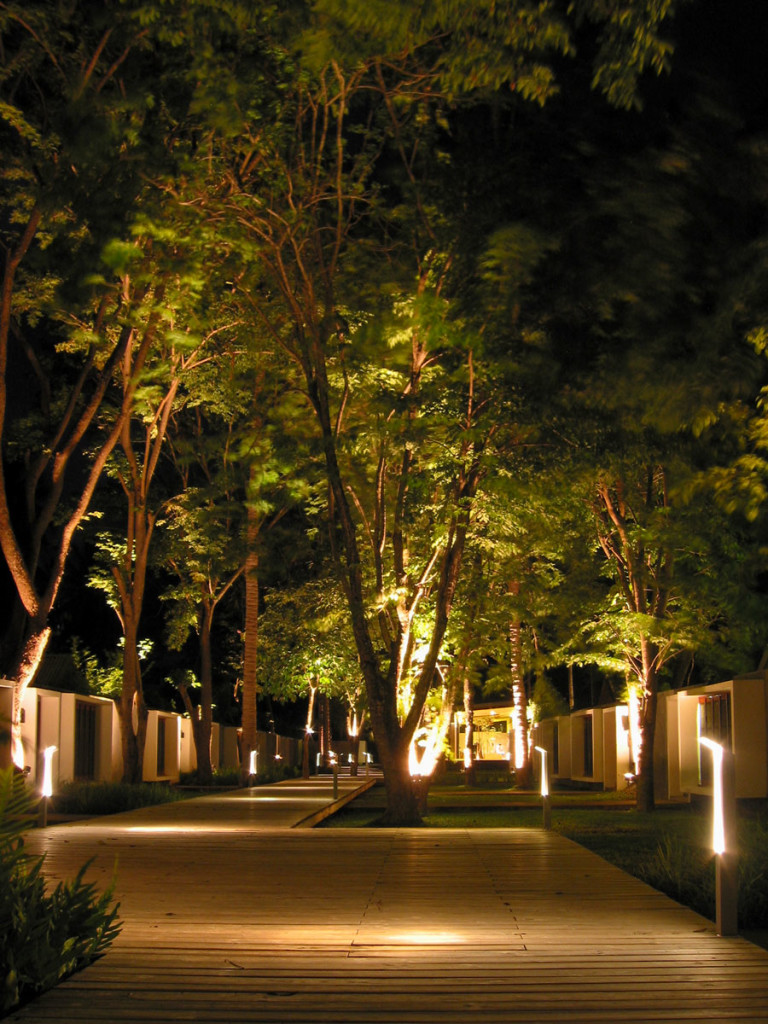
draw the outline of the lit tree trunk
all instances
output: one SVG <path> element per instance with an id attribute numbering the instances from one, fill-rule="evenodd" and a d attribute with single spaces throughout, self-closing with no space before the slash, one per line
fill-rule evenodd
<path id="1" fill-rule="evenodd" d="M 213 687 L 212 668 L 211 635 L 214 606 L 208 601 L 202 603 L 200 611 L 200 644 L 201 666 L 200 678 L 201 688 L 199 726 L 193 733 L 195 739 L 198 780 L 204 784 L 210 784 L 213 778 L 213 772 L 211 756 Z"/>
<path id="2" fill-rule="evenodd" d="M 359 720 L 355 709 L 351 709 L 347 716 L 347 728 L 348 736 L 351 742 L 351 762 L 350 773 L 353 777 L 358 775 L 359 741 L 360 730 L 361 724 Z"/>
<path id="3" fill-rule="evenodd" d="M 183 680 L 175 683 L 180 694 L 186 711 L 189 717 L 196 756 L 198 763 L 198 775 L 199 773 L 199 752 L 202 746 L 201 733 L 201 712 L 200 707 L 194 704 L 190 696 L 187 684 Z"/>
<path id="4" fill-rule="evenodd" d="M 122 692 L 119 704 L 124 783 L 140 783 L 143 776 L 144 745 L 146 736 L 147 712 L 143 694 L 139 656 L 139 628 L 146 585 L 150 545 L 156 518 L 146 507 L 146 495 L 151 477 L 140 471 L 129 445 L 129 427 L 126 423 L 123 447 L 131 467 L 132 481 L 122 483 L 128 502 L 128 516 L 126 542 L 122 565 L 112 566 L 112 572 L 119 598 L 118 616 L 123 627 L 124 647 Z"/>
<path id="5" fill-rule="evenodd" d="M 465 784 L 470 788 L 475 786 L 476 780 L 474 745 L 474 695 L 469 673 L 465 671 L 463 682 L 463 694 L 465 717 L 465 738 L 463 756 L 464 756 Z"/>
<path id="6" fill-rule="evenodd" d="M 27 637 L 22 649 L 13 678 L 14 682 L 12 700 L 11 739 L 12 760 L 18 768 L 23 768 L 25 759 L 21 735 L 22 708 L 24 696 L 28 687 L 32 682 L 42 660 L 52 631 L 47 624 L 47 614 L 37 620 L 33 618 L 29 621 Z"/>
<path id="7" fill-rule="evenodd" d="M 304 779 L 310 778 L 310 765 L 309 754 L 310 740 L 313 732 L 312 727 L 315 699 L 317 691 L 317 686 L 310 682 L 308 707 L 305 731 L 303 743 L 302 774 Z"/>
<path id="8" fill-rule="evenodd" d="M 257 699 L 258 693 L 257 670 L 259 596 L 259 560 L 257 544 L 261 524 L 256 510 L 249 506 L 247 514 L 247 549 L 245 575 L 245 633 L 243 671 L 241 691 L 241 784 L 246 786 L 251 769 L 251 752 L 257 750 Z"/>
<path id="9" fill-rule="evenodd" d="M 509 624 L 511 691 L 513 702 L 513 747 L 511 754 L 516 772 L 516 783 L 523 788 L 529 788 L 532 778 L 532 770 L 528 737 L 528 698 L 524 675 L 522 649 L 522 624 L 514 619 Z M 514 580 L 509 586 L 509 593 L 518 596 L 520 588 L 520 583 Z"/>
<path id="10" fill-rule="evenodd" d="M 654 757 L 656 718 L 658 695 L 658 675 L 655 665 L 657 651 L 655 645 L 642 641 L 642 658 L 646 676 L 643 681 L 640 714 L 640 748 L 638 755 L 636 769 L 636 793 L 637 809 L 642 812 L 652 812 L 655 808 L 655 782 Z"/>
<path id="11" fill-rule="evenodd" d="M 319 701 L 320 709 L 320 719 L 319 723 L 321 750 L 324 766 L 329 767 L 331 759 L 332 743 L 331 728 L 330 701 L 328 695 L 322 694 Z"/>
<path id="12" fill-rule="evenodd" d="M 662 622 L 666 618 L 673 572 L 673 555 L 665 546 L 665 538 L 660 536 L 655 547 L 650 546 L 643 532 L 637 530 L 637 515 L 627 497 L 628 489 L 622 480 L 610 486 L 602 480 L 597 487 L 598 501 L 595 506 L 600 546 L 613 565 L 626 609 L 633 614 Z M 637 756 L 637 810 L 648 812 L 655 809 L 654 751 L 659 674 L 664 661 L 671 653 L 641 634 L 637 637 L 637 648 L 624 650 L 628 665 L 641 687 L 640 749 Z M 649 518 L 657 511 L 670 508 L 666 472 L 663 466 L 648 465 L 630 493 L 635 501 L 635 508 Z"/>
<path id="13" fill-rule="evenodd" d="M 130 615 L 124 626 L 125 643 L 122 690 L 118 706 L 119 718 L 121 729 L 121 745 L 123 761 L 123 782 L 135 784 L 141 783 L 143 776 L 143 762 L 148 713 L 144 702 L 137 645 L 137 624 Z"/>

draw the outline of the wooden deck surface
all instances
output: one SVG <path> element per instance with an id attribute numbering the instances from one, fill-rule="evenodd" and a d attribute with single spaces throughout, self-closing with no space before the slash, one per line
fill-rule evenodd
<path id="1" fill-rule="evenodd" d="M 285 797 L 296 801 L 291 814 L 278 812 L 280 787 L 270 787 L 261 806 L 247 792 L 132 814 L 34 832 L 28 848 L 46 850 L 51 877 L 69 876 L 87 857 L 96 856 L 89 876 L 106 885 L 117 861 L 117 894 L 121 902 L 122 934 L 104 958 L 11 1016 L 10 1021 L 51 1022 L 301 1022 L 393 1022 L 417 1024 L 495 1022 L 768 1021 L 768 953 L 740 938 L 719 939 L 710 922 L 683 908 L 564 838 L 537 830 L 314 830 L 290 828 L 307 808 L 296 785 Z"/>

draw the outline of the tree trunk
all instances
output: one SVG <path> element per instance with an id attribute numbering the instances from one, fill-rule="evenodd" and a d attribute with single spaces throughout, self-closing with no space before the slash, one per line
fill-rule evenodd
<path id="1" fill-rule="evenodd" d="M 374 722 L 374 734 L 377 738 L 377 745 L 383 772 L 386 795 L 386 810 L 383 816 L 377 820 L 376 825 L 404 827 L 422 825 L 419 807 L 419 794 L 409 771 L 409 745 L 401 744 L 399 749 L 390 749 L 387 736 L 382 742 L 377 737 L 384 735 L 382 731 L 376 732 L 376 727 Z"/>
<path id="2" fill-rule="evenodd" d="M 123 761 L 122 782 L 133 784 L 141 783 L 143 779 L 143 763 L 148 713 L 143 698 L 140 669 L 136 643 L 136 626 L 131 622 L 126 630 L 125 635 L 123 682 L 118 708 L 121 731 L 121 745 Z"/>
<path id="3" fill-rule="evenodd" d="M 188 715 L 195 749 L 196 761 L 199 756 L 199 751 L 202 745 L 200 733 L 201 727 L 200 708 L 192 703 L 186 682 L 177 682 L 176 684 L 182 698 L 185 709 Z M 197 766 L 199 770 L 199 761 Z"/>
<path id="4" fill-rule="evenodd" d="M 310 682 L 310 687 L 307 716 L 306 724 L 303 743 L 302 770 L 302 777 L 309 780 L 310 774 L 310 765 L 309 754 L 310 740 L 313 732 L 312 727 L 315 698 L 317 691 L 317 687 Z"/>
<path id="5" fill-rule="evenodd" d="M 193 734 L 195 739 L 198 781 L 206 785 L 212 783 L 213 771 L 211 753 L 212 727 L 213 720 L 212 715 L 212 670 L 211 631 L 214 608 L 208 603 L 204 602 L 201 610 L 200 619 L 201 690 L 199 723 Z"/>
<path id="6" fill-rule="evenodd" d="M 323 767 L 328 767 L 331 762 L 332 745 L 331 732 L 330 709 L 330 701 L 327 695 L 321 693 L 319 701 L 319 723 L 320 745 Z"/>
<path id="7" fill-rule="evenodd" d="M 23 700 L 28 687 L 32 682 L 42 660 L 52 631 L 47 624 L 47 615 L 34 619 L 30 620 L 25 641 L 12 676 L 13 682 L 11 731 L 11 754 L 14 764 L 19 768 L 24 768 L 25 755 L 23 747 L 21 725 Z"/>
<path id="8" fill-rule="evenodd" d="M 528 701 L 522 662 L 522 624 L 518 621 L 509 621 L 511 686 L 513 705 L 513 720 L 514 726 L 512 758 L 516 773 L 516 784 L 522 788 L 529 788 L 532 781 L 532 768 L 529 752 L 527 710 L 528 712 Z M 516 595 L 519 593 L 519 583 L 514 582 L 510 584 L 509 592 Z"/>
<path id="9" fill-rule="evenodd" d="M 257 546 L 260 524 L 257 513 L 249 505 L 247 531 L 248 545 L 245 574 L 245 634 L 243 676 L 241 690 L 241 727 L 241 760 L 240 777 L 242 785 L 247 785 L 251 769 L 251 753 L 257 750 L 257 697 L 258 693 L 257 672 L 259 595 L 259 560 Z"/>
<path id="10" fill-rule="evenodd" d="M 637 766 L 636 799 L 637 810 L 643 812 L 655 811 L 655 785 L 654 756 L 658 682 L 655 673 L 651 673 L 644 695 L 641 713 L 641 746 Z"/>
<path id="11" fill-rule="evenodd" d="M 348 717 L 348 735 L 351 745 L 350 775 L 354 777 L 358 775 L 359 742 L 360 726 L 356 713 L 352 712 Z"/>
<path id="12" fill-rule="evenodd" d="M 463 689 L 465 720 L 465 739 L 463 755 L 464 759 L 465 785 L 472 789 L 476 784 L 475 756 L 474 745 L 474 696 L 469 672 L 464 674 Z"/>

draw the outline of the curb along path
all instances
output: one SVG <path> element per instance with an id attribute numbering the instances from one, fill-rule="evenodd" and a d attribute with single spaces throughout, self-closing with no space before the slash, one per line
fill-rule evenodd
<path id="1" fill-rule="evenodd" d="M 324 812 L 333 798 L 331 778 L 324 777 L 214 796 L 33 832 L 26 841 L 31 852 L 46 852 L 50 880 L 72 876 L 85 859 L 96 857 L 87 877 L 107 885 L 117 860 L 117 898 L 121 900 L 122 933 L 105 957 L 6 1019 L 29 1022 L 273 1022 L 394 1022 L 410 1024 L 497 1022 L 768 1021 L 768 953 L 742 939 L 717 939 L 713 925 L 561 836 L 535 829 L 490 830 L 316 830 L 295 827 Z M 350 798 L 365 779 L 339 778 L 339 799 Z"/>

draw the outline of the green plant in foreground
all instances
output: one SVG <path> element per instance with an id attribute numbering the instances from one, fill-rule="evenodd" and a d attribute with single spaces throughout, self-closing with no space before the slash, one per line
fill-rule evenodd
<path id="1" fill-rule="evenodd" d="M 112 903 L 113 885 L 99 895 L 93 884 L 83 881 L 89 862 L 82 867 L 72 882 L 60 882 L 52 891 L 47 891 L 43 874 L 44 856 L 33 856 L 24 851 L 23 833 L 32 823 L 32 800 L 21 779 L 10 769 L 0 772 L 0 1014 L 6 1013 L 22 1002 L 55 985 L 66 976 L 100 956 L 116 937 L 121 928 L 117 917 L 118 905 Z"/>

